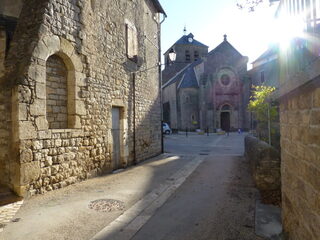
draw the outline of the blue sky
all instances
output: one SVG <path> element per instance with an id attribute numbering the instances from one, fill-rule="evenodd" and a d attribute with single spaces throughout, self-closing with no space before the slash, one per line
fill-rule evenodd
<path id="1" fill-rule="evenodd" d="M 266 50 L 270 42 L 274 41 L 275 37 L 273 31 L 273 18 L 276 6 L 270 7 L 268 3 L 263 4 L 254 12 L 249 14 L 247 10 L 239 10 L 236 5 L 237 0 L 160 0 L 160 2 L 166 12 L 168 17 L 162 25 L 162 51 L 164 52 L 173 45 L 175 41 L 179 39 L 183 34 L 183 29 L 185 25 L 187 29 L 187 33 L 192 32 L 197 40 L 209 46 L 209 50 L 214 48 L 223 41 L 223 35 L 227 33 L 229 42 L 240 51 L 241 54 L 249 57 L 249 63 L 253 61 Z"/>

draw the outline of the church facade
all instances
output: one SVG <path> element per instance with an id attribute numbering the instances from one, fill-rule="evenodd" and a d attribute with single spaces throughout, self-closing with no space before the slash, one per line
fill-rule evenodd
<path id="1" fill-rule="evenodd" d="M 250 88 L 251 84 L 247 72 L 247 66 L 248 58 L 239 53 L 228 41 L 226 34 L 221 44 L 209 52 L 207 46 L 195 40 L 193 34 L 183 36 L 164 54 L 166 61 L 166 66 L 163 72 L 162 98 L 163 100 L 163 120 L 169 123 L 172 129 L 179 130 L 194 130 L 198 129 L 207 130 L 211 132 L 221 129 L 227 131 L 232 131 L 238 129 L 248 129 L 250 126 L 250 114 L 246 111 L 250 95 Z M 172 48 L 177 54 L 176 62 L 170 63 L 168 59 L 168 55 Z"/>

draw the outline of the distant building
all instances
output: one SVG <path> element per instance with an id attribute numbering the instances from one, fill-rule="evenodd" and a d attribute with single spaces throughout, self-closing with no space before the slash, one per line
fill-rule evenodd
<path id="1" fill-rule="evenodd" d="M 164 84 L 178 72 L 183 68 L 193 62 L 200 60 L 208 54 L 208 47 L 202 43 L 193 38 L 194 36 L 191 32 L 189 35 L 184 35 L 172 46 L 164 53 L 165 64 L 165 68 L 162 72 L 163 84 Z M 176 60 L 174 64 L 171 64 L 168 56 L 171 49 L 173 49 L 177 54 Z"/>
<path id="2" fill-rule="evenodd" d="M 272 45 L 272 46 L 252 63 L 252 69 L 248 72 L 252 82 L 252 85 L 257 86 L 263 85 L 266 86 L 271 86 L 277 88 L 279 87 L 279 79 L 280 75 L 279 62 L 279 47 L 276 45 Z"/>
<path id="3" fill-rule="evenodd" d="M 226 34 L 222 43 L 214 49 L 208 53 L 208 47 L 194 39 L 194 35 L 190 34 L 182 37 L 165 53 L 165 59 L 172 48 L 177 54 L 177 62 L 171 63 L 167 59 L 165 68 L 163 71 L 163 105 L 164 121 L 168 122 L 173 129 L 184 130 L 187 128 L 191 130 L 200 129 L 213 131 L 217 129 L 222 129 L 228 131 L 240 128 L 246 129 L 250 127 L 249 115 L 246 110 L 249 99 L 250 87 L 247 72 L 247 64 L 248 58 L 240 54 L 227 40 Z"/>

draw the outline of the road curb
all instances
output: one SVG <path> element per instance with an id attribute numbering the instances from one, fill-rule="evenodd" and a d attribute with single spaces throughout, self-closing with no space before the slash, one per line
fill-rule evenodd
<path id="1" fill-rule="evenodd" d="M 175 173 L 162 184 L 137 202 L 120 216 L 99 232 L 90 240 L 106 240 L 110 239 L 115 240 L 127 240 L 132 238 L 140 229 L 166 201 L 187 178 L 202 162 L 205 158 L 205 156 L 199 156 L 186 165 L 181 169 Z"/>

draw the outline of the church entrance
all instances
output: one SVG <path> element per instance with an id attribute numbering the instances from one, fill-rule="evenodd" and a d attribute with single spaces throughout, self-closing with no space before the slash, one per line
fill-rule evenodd
<path id="1" fill-rule="evenodd" d="M 225 131 L 230 131 L 230 112 L 221 112 L 221 120 L 220 118 L 221 124 L 221 129 Z"/>

